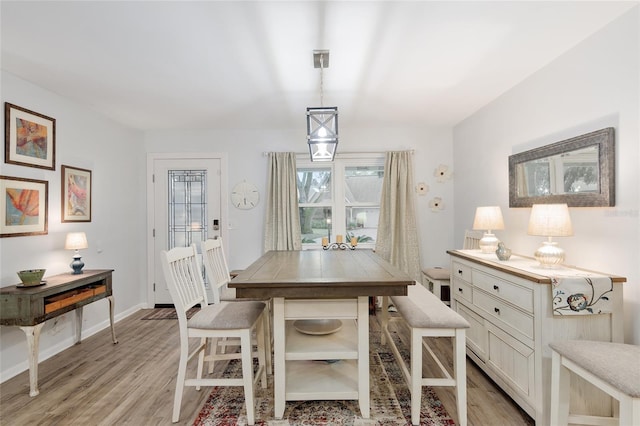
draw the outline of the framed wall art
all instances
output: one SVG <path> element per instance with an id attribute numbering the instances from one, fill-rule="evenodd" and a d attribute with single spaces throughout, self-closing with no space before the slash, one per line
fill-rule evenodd
<path id="1" fill-rule="evenodd" d="M 48 233 L 48 182 L 46 181 L 4 176 L 0 176 L 0 237 L 6 237 L 36 235 L 43 235 Z"/>
<path id="2" fill-rule="evenodd" d="M 61 180 L 62 196 L 61 200 L 62 212 L 61 214 L 62 222 L 91 222 L 91 180 L 92 176 L 90 170 L 82 169 L 70 166 L 61 165 Z"/>
<path id="3" fill-rule="evenodd" d="M 14 164 L 51 170 L 55 170 L 55 119 L 17 106 L 9 103 L 5 103 L 5 163 Z"/>

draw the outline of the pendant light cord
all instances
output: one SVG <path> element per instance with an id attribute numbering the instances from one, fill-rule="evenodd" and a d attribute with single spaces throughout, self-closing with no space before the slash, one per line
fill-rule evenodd
<path id="1" fill-rule="evenodd" d="M 320 79 L 320 93 L 321 107 L 323 107 L 324 106 L 323 101 L 323 70 L 324 66 L 323 59 L 323 54 L 321 54 L 320 57 L 320 74 L 321 72 Z"/>

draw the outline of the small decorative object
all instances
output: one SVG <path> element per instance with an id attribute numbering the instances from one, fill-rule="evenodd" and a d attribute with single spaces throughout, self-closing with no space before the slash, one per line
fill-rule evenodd
<path id="1" fill-rule="evenodd" d="M 74 259 L 70 265 L 73 270 L 73 274 L 82 274 L 82 268 L 84 267 L 84 263 L 81 259 L 81 257 L 79 253 L 79 249 L 84 249 L 88 248 L 86 236 L 85 232 L 73 232 L 66 235 L 65 249 L 75 250 L 73 258 Z"/>
<path id="2" fill-rule="evenodd" d="M 231 199 L 232 203 L 236 208 L 246 210 L 254 208 L 258 203 L 260 198 L 258 188 L 254 184 L 244 181 L 235 185 L 232 191 L 231 195 Z"/>
<path id="3" fill-rule="evenodd" d="M 422 182 L 421 182 L 416 185 L 416 192 L 420 195 L 424 195 L 429 191 L 429 187 L 426 183 Z"/>
<path id="4" fill-rule="evenodd" d="M 440 164 L 436 170 L 434 171 L 434 175 L 436 178 L 437 182 L 442 183 L 448 180 L 452 177 L 452 172 L 447 165 Z"/>
<path id="5" fill-rule="evenodd" d="M 36 286 L 42 284 L 42 278 L 46 270 L 47 269 L 32 269 L 28 270 L 24 270 L 17 272 L 17 274 L 22 282 L 22 285 L 18 286 L 23 287 Z"/>
<path id="6" fill-rule="evenodd" d="M 48 233 L 48 182 L 46 181 L 4 176 L 0 176 L 0 237 L 7 237 L 37 235 L 43 235 Z"/>
<path id="7" fill-rule="evenodd" d="M 491 230 L 504 230 L 504 223 L 500 207 L 498 206 L 486 206 L 484 207 L 477 207 L 473 225 L 473 230 L 486 230 L 482 238 L 479 243 L 481 251 L 484 253 L 494 253 L 498 247 L 499 240 L 491 232 Z"/>
<path id="8" fill-rule="evenodd" d="M 544 241 L 534 254 L 534 256 L 541 266 L 548 268 L 553 268 L 563 263 L 565 258 L 565 253 L 563 249 L 558 247 L 557 243 L 552 241 L 552 237 L 569 236 L 573 235 L 572 225 L 567 204 L 533 204 L 528 227 L 528 235 L 547 236 L 549 241 Z"/>
<path id="9" fill-rule="evenodd" d="M 325 237 L 322 238 L 322 242 L 323 250 L 335 249 L 346 250 L 346 249 L 355 250 L 358 240 L 357 236 L 350 239 L 350 245 L 343 242 L 343 235 L 336 235 L 336 243 L 329 243 L 329 238 Z"/>
<path id="10" fill-rule="evenodd" d="M 435 197 L 430 201 L 429 205 L 433 213 L 434 212 L 439 212 L 439 211 L 444 209 L 444 204 L 441 197 Z"/>
<path id="11" fill-rule="evenodd" d="M 83 169 L 62 165 L 62 176 L 61 180 L 62 194 L 61 204 L 62 208 L 62 222 L 91 222 L 91 171 Z"/>
<path id="12" fill-rule="evenodd" d="M 508 261 L 511 256 L 511 249 L 505 247 L 504 243 L 499 241 L 498 246 L 498 247 L 495 252 L 499 260 L 504 261 Z"/>
<path id="13" fill-rule="evenodd" d="M 55 170 L 55 119 L 17 106 L 9 103 L 5 103 L 5 163 L 14 164 L 51 170 Z"/>

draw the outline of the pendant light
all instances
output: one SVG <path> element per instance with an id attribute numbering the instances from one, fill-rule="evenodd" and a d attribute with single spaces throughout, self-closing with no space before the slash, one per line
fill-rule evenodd
<path id="1" fill-rule="evenodd" d="M 337 107 L 324 107 L 323 98 L 323 69 L 328 68 L 329 62 L 329 50 L 314 50 L 313 54 L 314 62 L 314 68 L 320 68 L 320 107 L 308 107 L 306 115 L 307 117 L 307 141 L 309 148 L 311 162 L 329 161 L 333 161 L 334 159 L 338 142 L 338 111 Z"/>

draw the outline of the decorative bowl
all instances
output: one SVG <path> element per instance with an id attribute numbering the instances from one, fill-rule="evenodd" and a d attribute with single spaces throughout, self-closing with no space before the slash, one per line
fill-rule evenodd
<path id="1" fill-rule="evenodd" d="M 17 274 L 21 280 L 24 286 L 32 286 L 39 285 L 46 270 L 47 269 L 32 269 L 28 270 L 24 270 L 17 272 Z"/>

